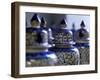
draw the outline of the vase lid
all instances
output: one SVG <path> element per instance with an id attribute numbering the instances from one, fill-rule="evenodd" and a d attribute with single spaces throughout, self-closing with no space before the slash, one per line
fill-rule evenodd
<path id="1" fill-rule="evenodd" d="M 80 26 L 81 28 L 77 30 L 76 34 L 77 38 L 77 41 L 75 42 L 81 43 L 85 43 L 89 42 L 89 33 L 85 28 L 86 26 L 83 20 L 82 19 Z"/>
<path id="2" fill-rule="evenodd" d="M 40 24 L 41 22 L 39 16 L 36 14 L 34 14 L 31 19 L 30 22 L 33 28 L 40 28 Z"/>
<path id="3" fill-rule="evenodd" d="M 60 27 L 58 28 L 65 29 L 67 28 L 67 23 L 65 19 L 62 19 L 60 23 Z"/>
<path id="4" fill-rule="evenodd" d="M 85 27 L 85 24 L 83 20 L 82 20 L 80 25 L 81 27 Z"/>
<path id="5" fill-rule="evenodd" d="M 47 22 L 43 16 L 41 19 L 41 25 L 40 23 L 41 27 L 46 27 Z"/>
<path id="6" fill-rule="evenodd" d="M 31 22 L 35 21 L 40 23 L 40 19 L 38 15 L 36 14 L 34 14 L 31 19 Z"/>

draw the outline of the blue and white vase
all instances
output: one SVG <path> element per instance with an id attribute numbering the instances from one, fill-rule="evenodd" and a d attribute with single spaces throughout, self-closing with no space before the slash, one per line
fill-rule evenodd
<path id="1" fill-rule="evenodd" d="M 80 62 L 80 56 L 79 52 L 77 48 L 73 46 L 74 42 L 73 41 L 73 35 L 71 31 L 72 30 L 67 29 L 67 24 L 65 20 L 66 19 L 63 19 L 60 24 L 59 28 L 56 28 L 53 32 L 54 40 L 55 48 L 54 46 L 51 50 L 55 52 L 58 58 L 58 65 L 78 65 Z"/>
<path id="2" fill-rule="evenodd" d="M 83 20 L 80 25 L 81 28 L 76 31 L 76 40 L 77 38 L 75 46 L 79 49 L 80 55 L 80 64 L 89 64 L 90 63 L 89 58 L 90 60 L 90 56 L 89 51 L 90 53 L 89 49 L 90 51 L 89 47 L 90 49 L 89 44 L 89 32 L 85 29 L 85 25 Z"/>
<path id="3" fill-rule="evenodd" d="M 46 30 L 42 29 L 41 30 L 40 23 L 41 23 L 40 19 L 37 14 L 34 14 L 31 20 L 32 27 L 26 28 L 26 65 L 27 67 L 42 66 L 54 66 L 57 62 L 57 57 L 54 52 L 48 50 L 48 48 L 52 47 L 50 46 L 52 45 L 48 44 L 48 32 Z"/>

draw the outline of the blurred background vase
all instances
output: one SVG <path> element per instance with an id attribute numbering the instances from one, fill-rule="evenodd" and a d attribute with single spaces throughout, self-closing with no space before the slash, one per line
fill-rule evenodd
<path id="1" fill-rule="evenodd" d="M 75 46 L 79 49 L 80 57 L 80 64 L 89 64 L 89 58 L 90 60 L 89 51 L 89 33 L 85 28 L 86 26 L 83 20 L 82 20 L 80 24 L 80 26 L 81 28 L 77 30 L 75 35 L 76 37 L 76 42 Z"/>

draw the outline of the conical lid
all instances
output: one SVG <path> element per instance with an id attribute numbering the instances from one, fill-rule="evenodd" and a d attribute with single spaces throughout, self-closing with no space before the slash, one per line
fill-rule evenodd
<path id="1" fill-rule="evenodd" d="M 80 25 L 81 27 L 81 28 L 77 30 L 76 34 L 77 38 L 77 43 L 88 43 L 89 42 L 88 38 L 89 40 L 89 32 L 84 28 L 85 26 L 85 24 L 83 20 L 82 20 Z"/>
<path id="2" fill-rule="evenodd" d="M 37 14 L 34 14 L 32 18 L 31 17 L 31 22 L 35 21 L 39 23 L 40 23 L 40 19 Z"/>
<path id="3" fill-rule="evenodd" d="M 46 27 L 47 22 L 46 21 L 44 17 L 41 18 L 41 22 L 40 26 L 42 27 Z"/>
<path id="4" fill-rule="evenodd" d="M 60 23 L 62 25 L 67 25 L 67 23 L 65 19 L 62 19 Z"/>
<path id="5" fill-rule="evenodd" d="M 42 17 L 41 20 L 41 24 L 46 24 L 47 23 L 44 17 Z"/>
<path id="6" fill-rule="evenodd" d="M 85 27 L 85 24 L 83 20 L 82 19 L 80 26 Z"/>

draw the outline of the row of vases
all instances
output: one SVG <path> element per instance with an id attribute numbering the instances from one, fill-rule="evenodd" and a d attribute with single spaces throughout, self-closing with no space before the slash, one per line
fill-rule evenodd
<path id="1" fill-rule="evenodd" d="M 65 19 L 62 20 L 60 24 L 59 28 L 58 28 L 51 30 L 51 29 L 46 27 L 47 22 L 46 21 L 43 17 L 40 21 L 40 19 L 37 14 L 34 14 L 33 17 L 32 17 L 30 22 L 31 22 L 32 27 L 26 28 L 26 65 L 27 67 L 42 66 L 46 66 L 63 65 L 76 65 L 89 63 L 88 62 L 86 58 L 84 62 L 84 58 L 82 58 L 87 56 L 85 55 L 86 56 L 82 55 L 86 52 L 82 53 L 84 51 L 81 49 L 85 49 L 86 47 L 90 48 L 89 47 L 87 43 L 80 43 L 82 44 L 81 46 L 79 42 L 75 43 L 73 40 L 73 34 L 71 30 L 67 29 L 67 24 Z M 84 36 L 84 31 L 83 33 L 83 38 Z M 53 37 L 52 35 L 53 33 Z M 82 24 L 83 26 L 83 23 Z"/>

